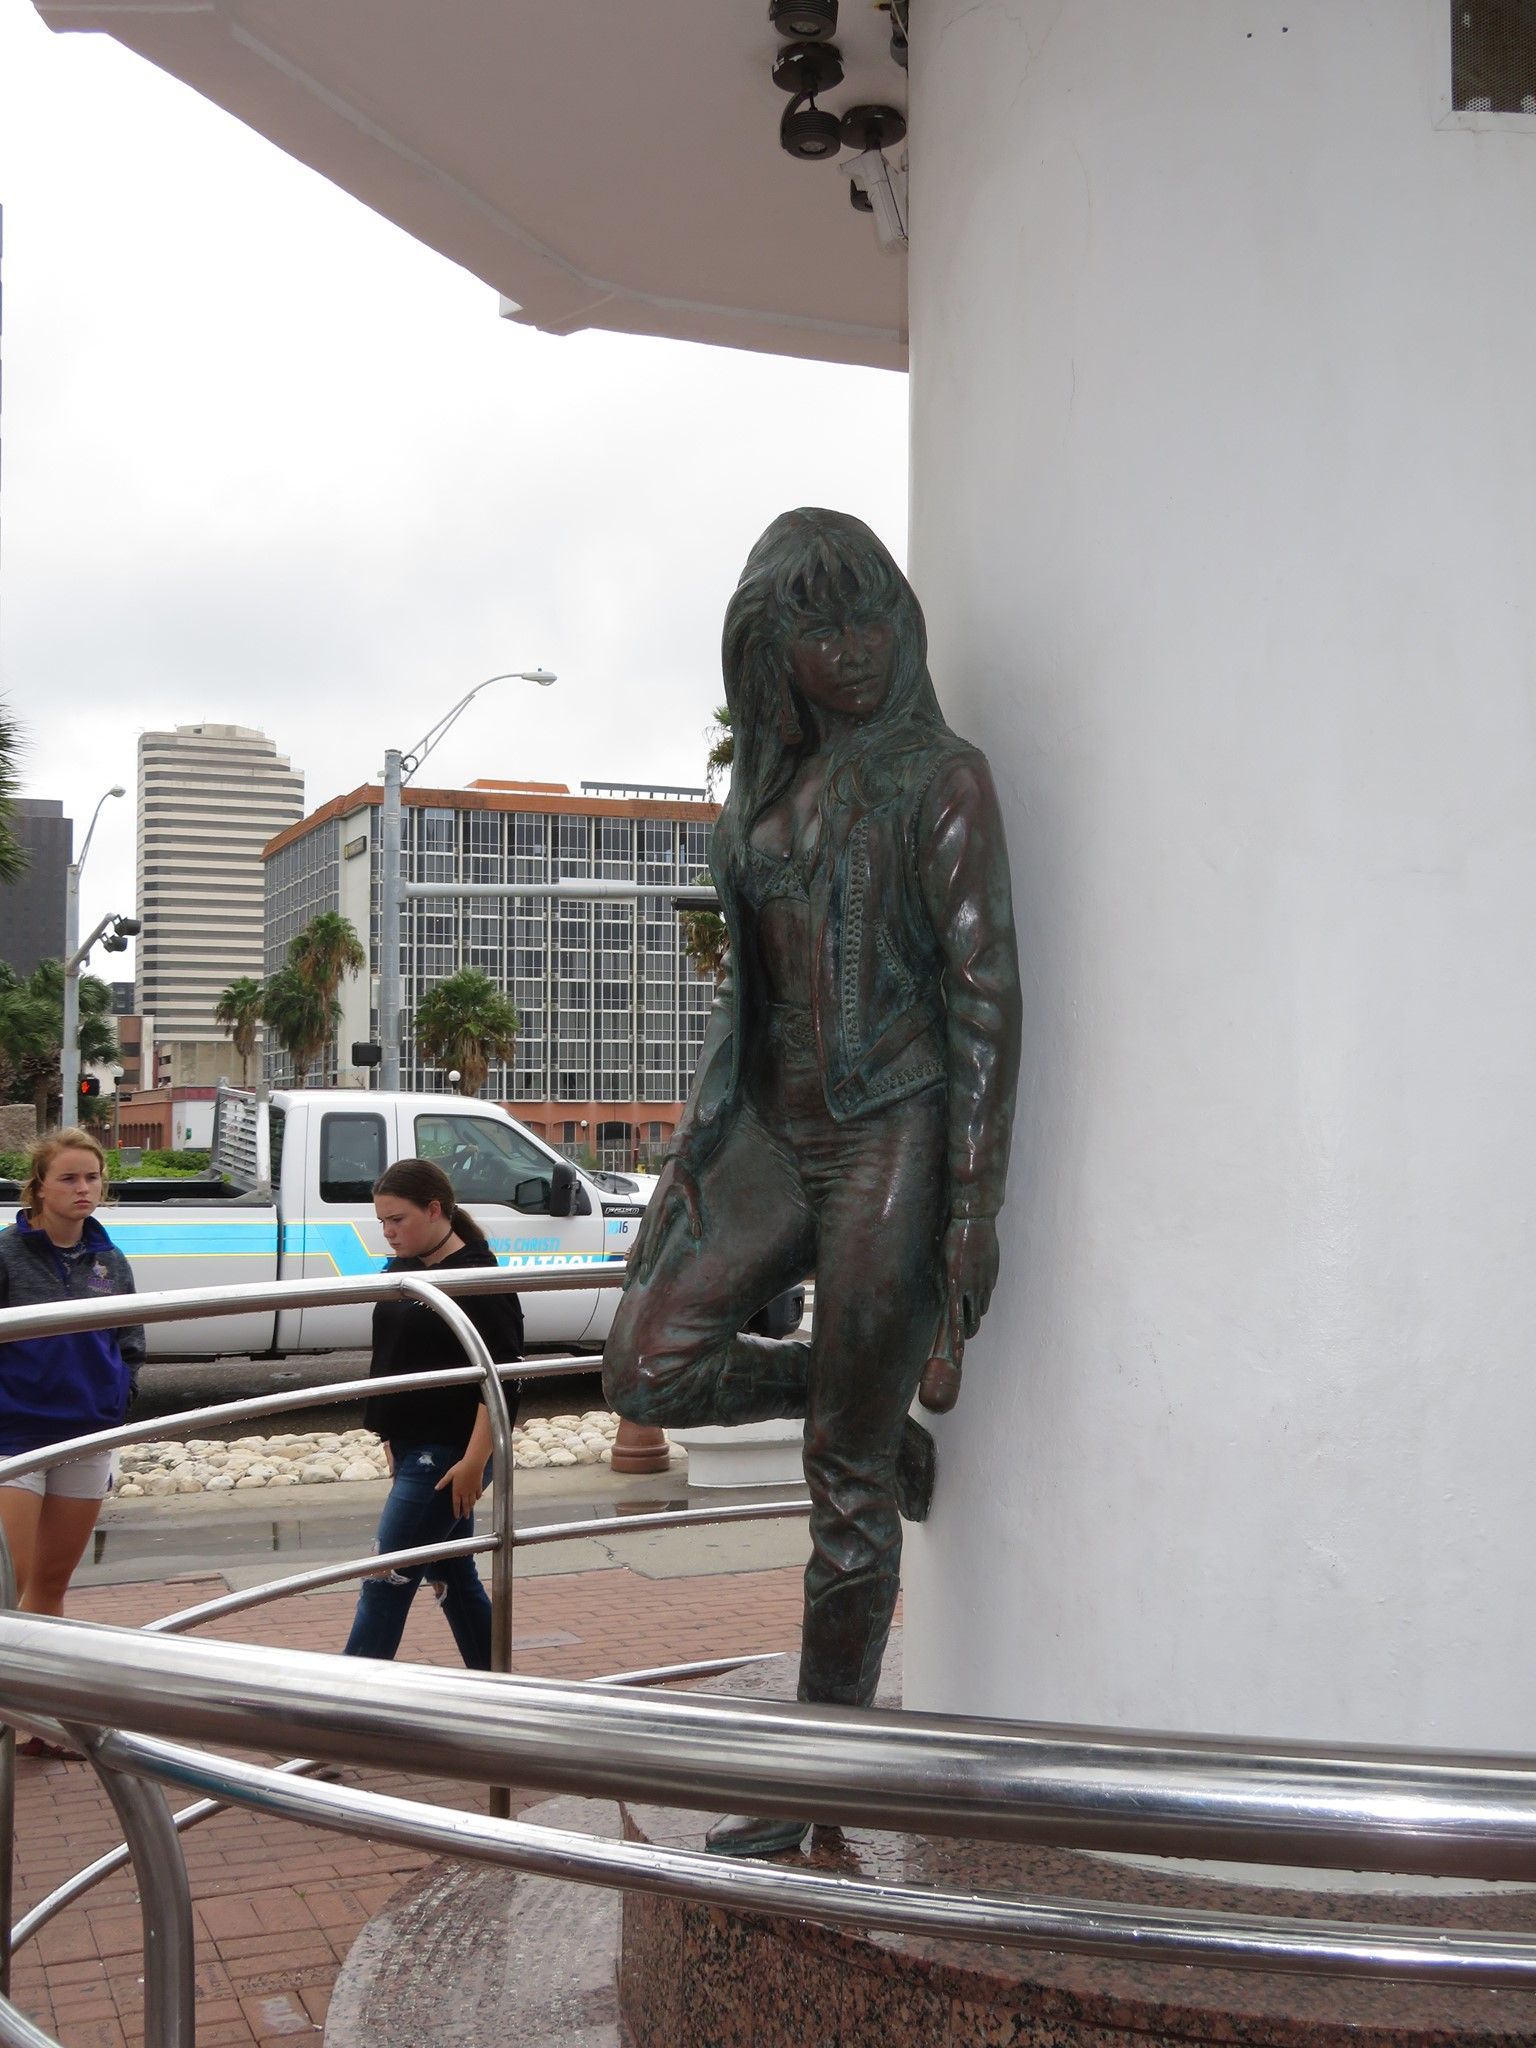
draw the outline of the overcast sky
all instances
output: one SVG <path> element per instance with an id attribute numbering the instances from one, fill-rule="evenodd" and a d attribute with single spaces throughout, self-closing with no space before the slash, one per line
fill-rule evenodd
<path id="1" fill-rule="evenodd" d="M 433 778 L 453 785 L 479 776 L 701 782 L 704 728 L 719 697 L 718 634 L 724 604 L 752 540 L 775 513 L 797 502 L 836 504 L 867 518 L 904 559 L 906 536 L 905 377 L 616 335 L 547 338 L 499 319 L 495 293 L 105 36 L 50 33 L 24 0 L 0 0 L 0 203 L 4 204 L 3 481 L 0 485 L 0 684 L 26 728 L 25 793 L 64 798 L 81 832 L 98 795 L 116 781 L 130 793 L 104 809 L 84 879 L 84 919 L 128 907 L 133 885 L 135 742 L 139 731 L 209 718 L 262 728 L 304 773 L 309 807 L 377 773 L 385 744 L 408 746 L 475 681 L 502 669 L 544 665 L 561 676 L 553 690 L 503 683 L 478 701 L 432 761 Z"/>

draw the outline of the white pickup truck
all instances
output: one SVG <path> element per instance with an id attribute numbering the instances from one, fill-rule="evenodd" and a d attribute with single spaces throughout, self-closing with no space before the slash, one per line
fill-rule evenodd
<path id="1" fill-rule="evenodd" d="M 216 1104 L 214 1149 L 207 1178 L 123 1180 L 115 1185 L 99 1220 L 128 1257 L 140 1290 L 378 1272 L 387 1253 L 371 1200 L 371 1185 L 397 1157 L 427 1157 L 442 1166 L 503 1264 L 515 1268 L 609 1267 L 625 1259 L 653 1182 L 636 1177 L 633 1194 L 619 1194 L 574 1166 L 493 1103 L 459 1097 L 350 1090 L 277 1090 L 268 1098 L 222 1086 Z M 367 1304 L 150 1323 L 148 1358 L 312 1352 L 367 1345 L 372 1310 Z M 612 1320 L 619 1291 L 595 1288 L 526 1294 L 521 1298 L 530 1346 L 600 1349 Z"/>

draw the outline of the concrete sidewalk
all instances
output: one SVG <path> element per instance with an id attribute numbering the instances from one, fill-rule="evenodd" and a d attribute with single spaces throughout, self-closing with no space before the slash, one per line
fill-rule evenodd
<path id="1" fill-rule="evenodd" d="M 609 1480 L 603 1488 L 616 1512 L 614 1537 L 519 1553 L 514 1604 L 514 1667 L 534 1675 L 582 1678 L 642 1665 L 798 1647 L 805 1527 L 798 1521 L 643 1536 L 620 1533 L 629 1483 Z M 429 1857 L 231 1810 L 183 1836 L 196 1907 L 199 2048 L 318 2039 L 336 1971 L 360 1928 Z M 119 2048 L 143 2041 L 141 1923 L 131 1873 L 124 1871 L 72 1906 L 16 1955 L 14 2001 L 71 2048 Z M 17 1914 L 121 1838 L 114 1817 L 89 1766 L 18 1761 Z M 215 1595 L 227 1585 L 252 1583 L 323 1561 L 315 1551 L 253 1558 L 227 1568 L 116 1582 L 109 1571 L 84 1574 L 68 1605 L 74 1618 L 131 1627 Z M 345 1639 L 356 1591 L 346 1586 L 286 1600 L 216 1624 L 205 1633 L 293 1649 L 334 1652 Z M 483 1795 L 474 1788 L 399 1773 L 345 1772 L 343 1781 L 415 1799 L 483 1810 Z M 413 1607 L 401 1659 L 453 1667 L 451 1639 L 428 1594 Z M 519 1520 L 571 1518 L 570 1475 L 519 1475 Z M 378 1497 L 365 1502 L 333 1501 L 335 1534 L 354 1550 L 358 1512 L 369 1535 Z M 546 1477 L 566 1482 L 559 1504 L 530 1484 Z M 178 1552 L 199 1541 L 185 1520 Z"/>

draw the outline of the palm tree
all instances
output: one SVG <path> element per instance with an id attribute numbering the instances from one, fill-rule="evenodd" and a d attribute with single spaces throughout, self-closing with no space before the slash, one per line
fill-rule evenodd
<path id="1" fill-rule="evenodd" d="M 22 728 L 5 704 L 0 704 L 0 882 L 15 882 L 25 873 L 29 864 L 27 853 L 14 833 L 11 823 L 20 780 L 17 763 L 23 742 Z"/>
<path id="2" fill-rule="evenodd" d="M 712 797 L 722 775 L 732 766 L 734 758 L 734 738 L 731 709 L 727 704 L 716 707 L 711 725 L 704 735 L 711 743 L 706 759 L 706 787 Z"/>
<path id="3" fill-rule="evenodd" d="M 62 1034 L 62 997 L 56 1018 L 45 995 L 32 985 L 32 977 L 22 980 L 6 963 L 0 969 L 0 1054 L 4 1063 L 7 1099 L 31 1098 L 36 1112 L 36 1128 L 39 1134 L 46 1128 L 49 1088 L 44 1084 L 39 1102 L 39 1081 L 46 1083 L 56 1065 L 58 1044 Z"/>
<path id="4" fill-rule="evenodd" d="M 726 926 L 718 913 L 710 910 L 684 911 L 680 915 L 682 949 L 701 976 L 719 981 L 728 944 Z M 731 767 L 734 757 L 734 739 L 731 710 L 727 704 L 716 708 L 712 723 L 705 736 L 712 741 L 706 760 L 706 786 L 712 796 L 723 774 Z"/>
<path id="5" fill-rule="evenodd" d="M 0 963 L 0 1054 L 12 1089 L 23 1089 L 31 1096 L 39 1135 L 48 1127 L 50 1109 L 61 1088 L 60 1059 L 63 1031 L 63 966 L 58 960 L 43 960 L 24 981 Z M 117 1058 L 119 1047 L 112 1019 L 112 998 L 109 986 L 95 976 L 81 975 L 79 993 L 80 1020 L 77 1043 L 81 1065 L 108 1064 Z M 79 1106 L 73 1103 L 61 1106 L 66 1117 L 73 1119 Z"/>
<path id="6" fill-rule="evenodd" d="M 466 1096 L 477 1095 L 483 1088 L 491 1061 L 511 1061 L 521 1020 L 515 1007 L 483 972 L 467 967 L 442 980 L 424 996 L 415 1013 L 415 1033 L 422 1056 L 440 1066 L 459 1070 L 459 1092 Z"/>
<path id="7" fill-rule="evenodd" d="M 367 954 L 352 923 L 338 911 L 317 913 L 289 945 L 289 965 L 327 999 L 335 999 L 346 975 L 364 972 L 367 965 Z"/>
<path id="8" fill-rule="evenodd" d="M 214 1009 L 214 1020 L 228 1029 L 236 1052 L 242 1063 L 242 1083 L 247 1087 L 250 1082 L 250 1063 L 255 1053 L 258 1029 L 262 1020 L 265 998 L 264 986 L 252 976 L 241 976 L 231 983 L 221 992 Z"/>
<path id="9" fill-rule="evenodd" d="M 293 1065 L 296 1086 L 306 1086 L 309 1071 L 339 1025 L 341 1008 L 338 1000 L 309 981 L 292 963 L 271 976 L 263 992 L 262 1017 Z"/>
<path id="10" fill-rule="evenodd" d="M 337 997 L 344 977 L 365 970 L 368 956 L 351 921 L 337 911 L 317 913 L 289 944 L 287 965 L 271 978 L 262 993 L 262 1015 L 294 1065 L 297 1086 L 305 1085 L 309 1068 L 320 1058 L 339 1025 L 342 1010 Z"/>

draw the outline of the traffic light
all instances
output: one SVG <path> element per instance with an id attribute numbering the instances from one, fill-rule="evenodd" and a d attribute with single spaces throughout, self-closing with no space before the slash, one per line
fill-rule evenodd
<path id="1" fill-rule="evenodd" d="M 81 1076 L 79 1083 L 79 1094 L 82 1099 L 99 1097 L 101 1091 L 101 1083 L 98 1077 L 91 1075 Z"/>

